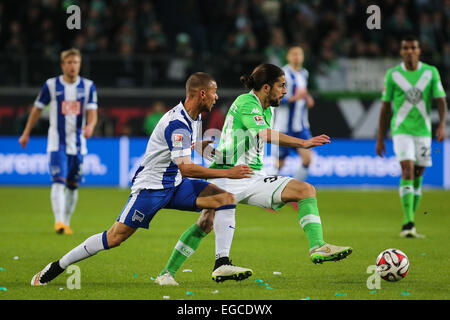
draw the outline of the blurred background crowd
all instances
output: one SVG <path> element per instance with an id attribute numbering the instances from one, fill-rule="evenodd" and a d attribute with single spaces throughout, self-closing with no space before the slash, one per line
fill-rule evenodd
<path id="1" fill-rule="evenodd" d="M 326 73 L 340 58 L 398 58 L 399 38 L 407 33 L 419 36 L 422 48 L 422 60 L 439 68 L 445 89 L 449 87 L 450 63 L 450 0 L 388 0 L 378 1 L 356 0 L 220 0 L 116 0 L 112 1 L 100 0 L 1 0 L 0 7 L 0 86 L 40 87 L 45 79 L 59 73 L 59 53 L 72 46 L 83 52 L 83 75 L 94 80 L 99 87 L 141 88 L 180 87 L 190 72 L 201 70 L 212 73 L 220 80 L 220 87 L 240 87 L 239 76 L 264 61 L 284 66 L 287 47 L 291 44 L 301 44 L 305 51 L 305 66 L 311 73 L 310 89 L 315 90 L 315 76 Z M 80 31 L 65 28 L 66 8 L 72 4 L 79 5 L 82 14 Z M 377 4 L 381 10 L 381 30 L 367 30 L 367 6 Z"/>

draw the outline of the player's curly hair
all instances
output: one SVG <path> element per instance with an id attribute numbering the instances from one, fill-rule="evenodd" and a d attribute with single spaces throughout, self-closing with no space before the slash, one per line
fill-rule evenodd
<path id="1" fill-rule="evenodd" d="M 240 81 L 244 84 L 247 89 L 253 89 L 257 91 L 261 89 L 261 88 L 265 83 L 271 86 L 277 81 L 279 77 L 284 76 L 284 71 L 276 65 L 265 63 L 266 64 L 261 64 L 255 68 L 249 76 L 244 74 L 240 77 Z"/>

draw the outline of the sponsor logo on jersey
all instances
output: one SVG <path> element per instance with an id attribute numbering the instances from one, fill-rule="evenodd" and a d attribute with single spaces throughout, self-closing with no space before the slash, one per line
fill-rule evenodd
<path id="1" fill-rule="evenodd" d="M 182 147 L 183 137 L 183 135 L 182 134 L 178 134 L 174 133 L 172 136 L 172 139 L 173 147 Z"/>
<path id="2" fill-rule="evenodd" d="M 259 114 L 262 112 L 257 108 L 253 108 L 252 111 L 252 113 L 256 113 Z"/>
<path id="3" fill-rule="evenodd" d="M 81 111 L 81 108 L 80 101 L 68 101 L 64 100 L 62 103 L 62 106 L 61 110 L 63 115 L 79 115 Z"/>
<path id="4" fill-rule="evenodd" d="M 258 115 L 254 116 L 254 119 L 257 125 L 264 125 L 265 123 L 264 119 L 261 115 Z"/>

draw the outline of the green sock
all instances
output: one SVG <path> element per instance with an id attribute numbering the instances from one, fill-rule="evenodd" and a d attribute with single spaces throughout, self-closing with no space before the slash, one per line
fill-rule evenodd
<path id="1" fill-rule="evenodd" d="M 315 197 L 311 197 L 302 200 L 298 202 L 299 222 L 305 233 L 307 237 L 309 243 L 310 249 L 314 247 L 319 247 L 326 243 L 323 239 L 323 234 L 322 227 L 317 204 L 317 200 Z"/>
<path id="2" fill-rule="evenodd" d="M 414 180 L 409 180 L 402 178 L 401 179 L 399 191 L 404 217 L 403 224 L 408 224 L 406 223 L 414 222 L 414 209 L 413 211 L 414 203 Z"/>
<path id="3" fill-rule="evenodd" d="M 419 176 L 414 179 L 414 197 L 413 212 L 416 212 L 422 196 L 422 186 L 423 176 Z"/>
<path id="4" fill-rule="evenodd" d="M 160 274 L 160 275 L 168 271 L 174 276 L 179 269 L 188 257 L 189 257 L 193 254 L 200 244 L 201 240 L 207 235 L 197 224 L 194 224 L 182 234 L 174 249 L 170 258 L 164 270 Z"/>

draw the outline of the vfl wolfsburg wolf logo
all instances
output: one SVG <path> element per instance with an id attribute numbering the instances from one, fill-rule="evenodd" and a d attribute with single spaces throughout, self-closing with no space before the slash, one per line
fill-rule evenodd
<path id="1" fill-rule="evenodd" d="M 422 92 L 420 89 L 413 87 L 406 91 L 406 100 L 412 104 L 414 105 L 418 105 L 416 104 L 419 103 L 422 97 Z"/>

